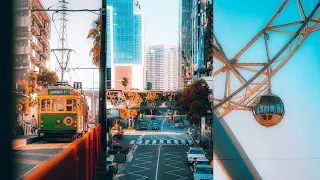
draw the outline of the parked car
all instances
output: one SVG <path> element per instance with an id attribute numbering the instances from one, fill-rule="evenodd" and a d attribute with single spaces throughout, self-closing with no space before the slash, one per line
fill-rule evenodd
<path id="1" fill-rule="evenodd" d="M 207 159 L 195 159 L 197 160 L 193 163 L 192 168 L 194 172 L 194 169 L 196 169 L 197 165 L 203 164 L 206 165 L 210 165 L 210 161 Z"/>
<path id="2" fill-rule="evenodd" d="M 146 123 L 140 123 L 140 130 L 147 130 L 148 128 L 148 124 Z"/>
<path id="3" fill-rule="evenodd" d="M 191 147 L 190 147 L 189 151 L 185 153 L 187 153 L 187 161 L 189 165 L 191 165 L 198 159 L 206 159 L 205 154 L 205 153 L 202 148 L 196 147 L 197 148 Z"/>
<path id="4" fill-rule="evenodd" d="M 194 169 L 193 177 L 194 175 L 194 180 L 213 180 L 213 169 L 210 165 L 200 164 Z"/>
<path id="5" fill-rule="evenodd" d="M 155 120 L 156 119 L 154 115 L 153 117 L 152 115 L 151 120 Z"/>
<path id="6" fill-rule="evenodd" d="M 160 125 L 157 123 L 153 123 L 152 126 L 152 130 L 159 130 L 160 129 Z"/>
<path id="7" fill-rule="evenodd" d="M 114 172 L 112 173 L 116 174 L 118 170 L 117 164 L 115 160 L 114 155 L 109 155 L 111 156 L 107 157 L 106 164 L 107 168 L 107 172 L 108 170 Z"/>

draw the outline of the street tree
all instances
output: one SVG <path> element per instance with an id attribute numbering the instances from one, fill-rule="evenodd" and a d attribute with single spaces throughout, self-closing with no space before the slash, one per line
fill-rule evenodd
<path id="1" fill-rule="evenodd" d="M 59 80 L 58 75 L 53 71 L 49 71 L 46 67 L 45 70 L 44 68 L 40 74 L 38 74 L 37 82 L 38 80 L 38 85 L 40 85 L 46 87 L 52 85 L 53 85 Z"/>
<path id="2" fill-rule="evenodd" d="M 17 85 L 18 91 L 22 92 L 25 96 L 24 98 L 18 101 L 17 107 L 18 111 L 24 113 L 22 114 L 28 115 L 29 113 L 29 108 L 34 106 L 33 94 L 36 93 L 37 79 L 38 78 L 36 73 L 32 71 L 29 71 L 27 76 L 23 79 L 19 79 L 17 82 Z"/>
<path id="3" fill-rule="evenodd" d="M 90 51 L 90 55 L 94 56 L 92 58 L 92 60 L 93 64 L 99 68 L 100 62 L 100 50 L 101 42 L 100 44 L 101 32 L 101 28 L 102 30 L 101 23 L 101 16 L 100 16 L 95 20 L 94 20 L 92 24 L 92 28 L 89 31 L 88 36 L 87 34 L 87 39 L 89 39 L 93 40 L 93 46 Z"/>
<path id="4" fill-rule="evenodd" d="M 199 125 L 201 122 L 201 117 L 206 116 L 207 112 L 211 107 L 211 105 L 208 98 L 209 94 L 209 87 L 207 83 L 204 79 L 199 79 L 195 81 L 191 84 L 191 85 L 183 90 L 182 95 L 179 101 L 182 112 L 186 113 L 189 123 L 195 125 Z"/>
<path id="5" fill-rule="evenodd" d="M 129 79 L 126 77 L 124 77 L 121 82 L 125 89 L 126 89 L 127 86 L 129 82 Z"/>

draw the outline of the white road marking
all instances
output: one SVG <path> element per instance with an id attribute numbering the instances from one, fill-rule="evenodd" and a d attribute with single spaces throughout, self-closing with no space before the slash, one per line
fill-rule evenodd
<path id="1" fill-rule="evenodd" d="M 142 140 L 139 140 L 138 143 L 140 146 L 142 142 Z"/>
<path id="2" fill-rule="evenodd" d="M 179 140 L 174 140 L 174 144 L 179 144 L 178 141 Z"/>
<path id="3" fill-rule="evenodd" d="M 157 162 L 156 173 L 155 180 L 157 180 L 158 176 L 157 178 L 158 174 L 158 170 L 159 162 L 160 153 L 161 145 L 159 147 L 158 157 Z"/>
<path id="4" fill-rule="evenodd" d="M 188 140 L 189 144 L 193 144 L 192 140 Z"/>
<path id="5" fill-rule="evenodd" d="M 156 144 L 156 141 L 158 140 L 154 140 L 153 139 L 152 144 Z"/>
<path id="6" fill-rule="evenodd" d="M 146 145 L 149 144 L 149 140 L 146 140 L 145 143 Z"/>
<path id="7" fill-rule="evenodd" d="M 185 140 L 181 140 L 181 142 L 184 146 L 186 144 Z"/>
<path id="8" fill-rule="evenodd" d="M 130 143 L 130 144 L 134 144 L 135 140 L 131 140 Z"/>
<path id="9" fill-rule="evenodd" d="M 164 140 L 160 140 L 160 144 L 163 144 L 164 142 Z"/>

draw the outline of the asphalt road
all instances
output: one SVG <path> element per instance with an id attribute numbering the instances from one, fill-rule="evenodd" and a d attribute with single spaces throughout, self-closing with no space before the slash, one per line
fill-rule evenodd
<path id="1" fill-rule="evenodd" d="M 32 171 L 37 167 L 41 165 L 43 162 L 48 160 L 57 154 L 69 145 L 69 143 L 48 143 L 41 141 L 39 142 L 20 147 L 14 150 L 15 154 L 16 169 L 15 170 L 15 179 L 23 179 L 24 176 Z"/>
<path id="2" fill-rule="evenodd" d="M 192 180 L 193 178 L 192 172 L 186 161 L 186 152 L 190 149 L 186 146 L 160 145 L 155 145 L 153 146 L 139 146 L 135 153 L 135 157 L 132 162 L 128 164 L 122 172 L 117 175 L 117 179 L 122 180 L 139 180 L 148 179 L 163 180 L 161 179 L 170 180 Z"/>
<path id="3" fill-rule="evenodd" d="M 186 134 L 187 130 L 186 128 L 176 128 L 170 124 L 166 118 L 157 118 L 157 120 L 151 120 L 147 121 L 150 125 L 153 121 L 157 121 L 161 123 L 161 130 L 149 130 L 151 129 L 140 131 L 143 133 L 137 141 L 138 147 L 135 152 L 133 160 L 129 163 L 122 169 L 117 173 L 116 179 L 121 180 L 141 180 L 145 179 L 164 180 L 193 180 L 193 174 L 191 170 L 186 161 L 186 153 L 189 149 L 192 144 L 190 137 Z"/>

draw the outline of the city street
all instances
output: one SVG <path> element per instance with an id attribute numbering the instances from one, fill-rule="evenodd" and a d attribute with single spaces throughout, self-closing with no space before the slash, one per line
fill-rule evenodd
<path id="1" fill-rule="evenodd" d="M 188 151 L 189 147 L 193 145 L 193 142 L 186 133 L 186 128 L 176 128 L 170 124 L 166 118 L 161 118 L 154 121 L 162 121 L 161 130 L 150 130 L 150 129 L 143 131 L 135 131 L 141 133 L 141 136 L 134 141 L 129 142 L 139 145 L 138 146 L 134 154 L 133 160 L 129 163 L 122 169 L 117 173 L 116 179 L 122 180 L 141 179 L 152 179 L 159 180 L 163 179 L 172 180 L 179 180 L 177 179 L 186 180 L 193 179 L 193 175 L 191 170 L 186 161 L 186 152 Z M 149 125 L 153 120 L 148 121 Z"/>

